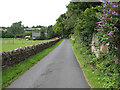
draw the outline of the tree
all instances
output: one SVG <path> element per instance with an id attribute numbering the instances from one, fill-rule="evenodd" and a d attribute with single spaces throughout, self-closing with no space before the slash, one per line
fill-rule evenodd
<path id="1" fill-rule="evenodd" d="M 33 28 L 35 28 L 34 24 L 32 27 Z"/>
<path id="2" fill-rule="evenodd" d="M 56 37 L 57 35 L 53 30 L 53 26 L 51 24 L 49 27 L 48 25 L 47 32 L 47 37 L 48 39 Z"/>
<path id="3" fill-rule="evenodd" d="M 63 23 L 66 17 L 65 18 L 65 14 L 63 14 L 56 20 L 57 22 L 53 27 L 53 29 L 55 33 L 59 33 L 59 36 L 60 34 L 63 38 L 65 35 L 65 34 L 64 30 L 65 32 L 64 27 L 64 23 Z"/>
<path id="4" fill-rule="evenodd" d="M 40 34 L 40 39 L 44 40 L 45 39 L 46 39 L 45 33 L 47 32 L 47 27 L 43 27 L 42 29 L 41 27 Z"/>
<path id="5" fill-rule="evenodd" d="M 10 34 L 14 35 L 14 37 L 16 37 L 24 33 L 24 26 L 20 23 L 23 23 L 21 21 L 19 22 L 14 23 L 11 25 L 12 26 L 8 28 L 7 33 Z"/>
<path id="6" fill-rule="evenodd" d="M 25 27 L 23 28 L 30 28 L 27 26 Z"/>
<path id="7" fill-rule="evenodd" d="M 53 30 L 57 33 L 58 33 L 63 37 L 69 37 L 69 35 L 74 34 L 74 28 L 77 22 L 78 22 L 83 11 L 87 9 L 85 8 L 88 8 L 96 6 L 102 4 L 100 3 L 96 2 L 98 3 L 92 2 L 78 2 L 80 3 L 76 2 L 71 2 L 67 7 L 68 11 L 65 13 L 61 15 L 60 16 L 56 21 L 57 21 L 55 25 L 53 26 Z"/>

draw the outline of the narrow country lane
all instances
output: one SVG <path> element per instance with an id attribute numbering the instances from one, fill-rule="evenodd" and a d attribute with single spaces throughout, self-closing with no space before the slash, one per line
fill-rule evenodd
<path id="1" fill-rule="evenodd" d="M 84 77 L 83 73 L 77 61 L 73 51 L 70 43 L 68 39 L 64 39 L 62 43 L 56 48 L 51 52 L 35 65 L 27 71 L 11 84 L 8 88 L 90 88 Z"/>

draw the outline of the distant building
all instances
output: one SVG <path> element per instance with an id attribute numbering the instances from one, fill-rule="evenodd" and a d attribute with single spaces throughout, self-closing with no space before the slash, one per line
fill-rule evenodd
<path id="1" fill-rule="evenodd" d="M 35 39 L 36 37 L 40 37 L 40 32 L 38 33 L 32 33 L 32 38 Z"/>

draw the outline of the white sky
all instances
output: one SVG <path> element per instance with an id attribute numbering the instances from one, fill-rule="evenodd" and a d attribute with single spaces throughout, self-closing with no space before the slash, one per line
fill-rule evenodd
<path id="1" fill-rule="evenodd" d="M 45 26 L 54 25 L 56 22 L 56 20 L 59 16 L 67 11 L 66 6 L 67 5 L 68 5 L 71 0 L 0 0 L 0 26 L 10 26 L 15 22 L 22 21 L 22 24 L 25 26 L 30 26 L 30 27 L 34 25 L 37 26 L 35 25 L 40 25 Z"/>

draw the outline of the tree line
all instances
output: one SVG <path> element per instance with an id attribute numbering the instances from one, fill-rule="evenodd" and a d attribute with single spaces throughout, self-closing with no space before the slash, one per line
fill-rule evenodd
<path id="1" fill-rule="evenodd" d="M 35 26 L 32 26 L 33 29 L 42 28 L 40 30 L 26 31 L 23 29 L 29 28 L 31 27 L 26 26 L 26 28 L 23 24 L 22 26 L 22 21 L 19 22 L 17 22 L 13 23 L 10 27 L 0 27 L 4 30 L 0 31 L 2 32 L 2 36 L 0 37 L 5 38 L 24 38 L 26 36 L 32 36 L 32 32 L 39 32 L 40 33 L 40 37 L 38 37 L 36 38 L 42 40 L 47 39 L 49 39 L 60 36 L 52 30 L 54 29 L 52 27 L 54 26 L 51 25 L 47 27 L 39 25 Z M 6 28 L 7 31 L 5 31 Z M 47 34 L 47 38 L 46 35 L 45 34 Z"/>

